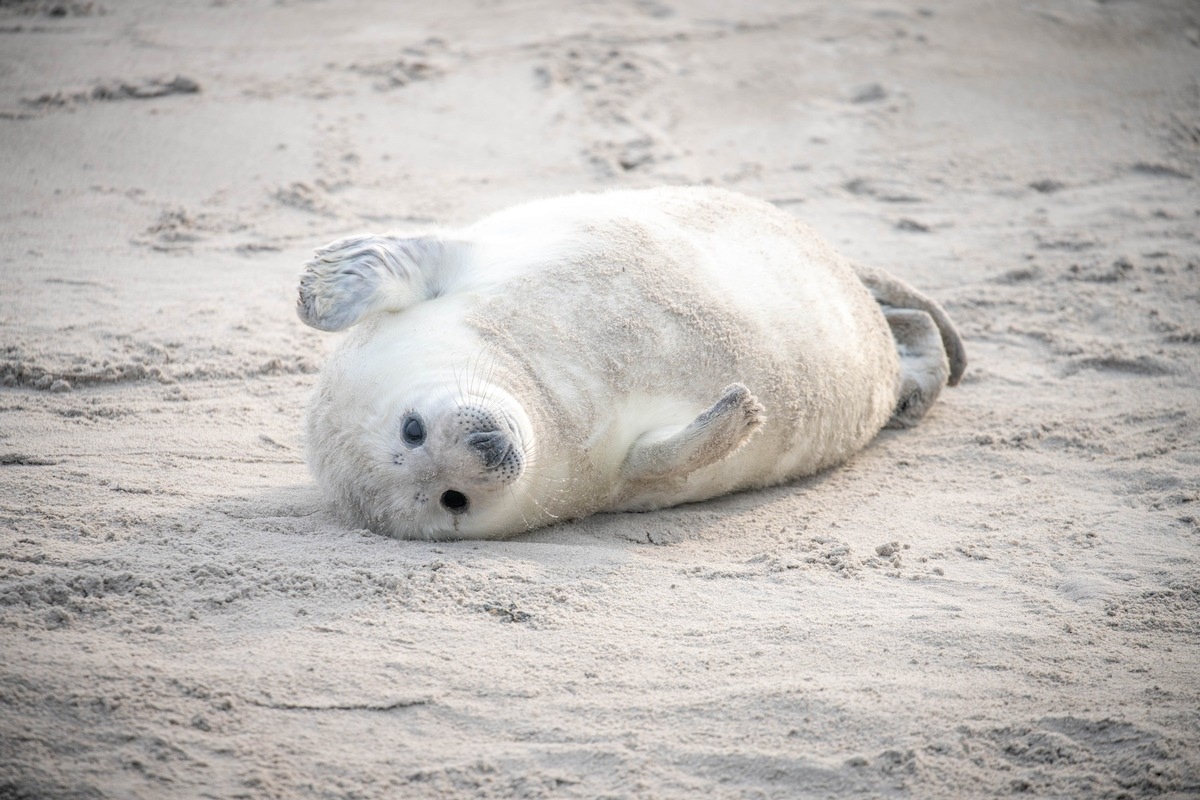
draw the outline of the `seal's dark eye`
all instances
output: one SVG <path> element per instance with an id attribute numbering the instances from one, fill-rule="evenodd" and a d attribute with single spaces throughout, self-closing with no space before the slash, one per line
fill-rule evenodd
<path id="1" fill-rule="evenodd" d="M 407 416 L 402 425 L 402 436 L 404 441 L 407 445 L 415 447 L 421 444 L 425 440 L 426 434 L 422 421 L 417 416 Z"/>
<path id="2" fill-rule="evenodd" d="M 468 498 L 460 492 L 455 490 L 448 490 L 442 494 L 440 501 L 442 506 L 452 513 L 456 514 L 460 514 L 464 513 L 468 510 L 469 502 Z"/>

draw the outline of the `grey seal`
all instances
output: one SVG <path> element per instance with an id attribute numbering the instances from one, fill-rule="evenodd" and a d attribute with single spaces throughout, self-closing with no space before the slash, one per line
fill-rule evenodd
<path id="1" fill-rule="evenodd" d="M 645 511 L 775 484 L 837 465 L 868 444 L 884 426 L 911 427 L 926 414 L 946 384 L 957 384 L 967 364 L 962 341 L 943 307 L 884 271 L 852 265 L 804 224 L 769 204 L 721 189 L 669 188 L 565 196 L 519 205 L 464 228 L 414 236 L 367 235 L 338 240 L 319 250 L 301 274 L 297 310 L 302 321 L 323 331 L 350 330 L 323 369 L 307 420 L 307 456 L 316 479 L 356 522 L 381 533 L 404 538 L 499 538 L 600 511 Z"/>

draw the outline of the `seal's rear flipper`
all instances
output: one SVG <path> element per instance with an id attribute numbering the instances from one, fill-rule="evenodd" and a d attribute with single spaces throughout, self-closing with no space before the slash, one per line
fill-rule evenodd
<path id="1" fill-rule="evenodd" d="M 323 331 L 338 331 L 352 326 L 368 316 L 383 312 L 399 312 L 419 302 L 442 294 L 454 266 L 459 263 L 464 245 L 435 238 L 403 238 L 369 235 L 338 240 L 316 251 L 315 257 L 306 264 L 299 283 L 297 313 L 306 324 Z"/>
<path id="2" fill-rule="evenodd" d="M 765 420 L 765 409 L 743 384 L 732 384 L 726 388 L 720 400 L 690 423 L 671 435 L 649 439 L 646 435 L 634 442 L 622 466 L 622 478 L 635 482 L 683 476 L 722 459 L 737 450 Z"/>
<path id="3" fill-rule="evenodd" d="M 935 324 L 949 365 L 948 384 L 953 386 L 958 384 L 967 366 L 967 358 L 964 346 L 955 326 L 939 303 L 924 295 L 901 280 L 882 270 L 853 264 L 855 273 L 880 305 L 897 309 L 913 309 L 926 312 Z"/>
<path id="4" fill-rule="evenodd" d="M 899 398 L 893 415 L 885 427 L 906 428 L 916 425 L 935 402 L 950 373 L 950 367 L 938 327 L 929 313 L 920 310 L 888 308 L 884 306 L 883 311 L 897 345 L 901 368 Z"/>

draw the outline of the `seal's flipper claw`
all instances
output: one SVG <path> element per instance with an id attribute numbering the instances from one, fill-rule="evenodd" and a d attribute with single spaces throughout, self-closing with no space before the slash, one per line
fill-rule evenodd
<path id="1" fill-rule="evenodd" d="M 301 320 L 312 327 L 326 331 L 341 331 L 376 313 L 402 311 L 420 301 L 443 293 L 450 244 L 437 238 L 404 238 L 368 235 L 338 240 L 316 251 L 313 259 L 307 262 L 300 278 L 296 309 Z"/>
<path id="2" fill-rule="evenodd" d="M 640 481 L 679 477 L 721 460 L 740 448 L 765 420 L 765 409 L 747 387 L 741 384 L 732 384 L 725 389 L 721 398 L 689 424 L 669 436 L 650 439 L 645 435 L 633 444 L 622 466 L 622 475 L 628 481 Z"/>

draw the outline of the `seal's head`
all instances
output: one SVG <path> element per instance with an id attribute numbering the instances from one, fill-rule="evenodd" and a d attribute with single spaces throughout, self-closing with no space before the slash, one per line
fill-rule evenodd
<path id="1" fill-rule="evenodd" d="M 533 439 L 530 422 L 519 402 L 499 387 L 465 375 L 467 369 L 426 368 L 398 357 L 394 349 L 375 347 L 380 338 L 378 330 L 373 341 L 346 350 L 327 370 L 310 412 L 308 430 L 308 457 L 316 477 L 367 527 L 384 534 L 406 538 L 475 538 L 528 527 L 524 478 L 531 459 Z"/>

